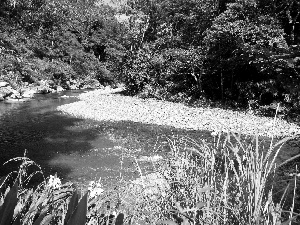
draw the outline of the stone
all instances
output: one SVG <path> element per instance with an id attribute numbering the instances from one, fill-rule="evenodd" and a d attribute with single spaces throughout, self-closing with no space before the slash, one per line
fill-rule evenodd
<path id="1" fill-rule="evenodd" d="M 32 98 L 36 92 L 37 91 L 30 89 L 25 90 L 22 94 L 22 97 L 27 98 Z"/>
<path id="2" fill-rule="evenodd" d="M 56 90 L 57 92 L 61 92 L 65 90 L 64 88 L 58 85 L 56 88 Z"/>
<path id="3" fill-rule="evenodd" d="M 8 103 L 17 103 L 24 102 L 27 100 L 18 98 L 12 98 L 10 97 L 6 99 L 5 102 Z"/>
<path id="4" fill-rule="evenodd" d="M 1 81 L 0 83 L 0 87 L 5 87 L 9 86 L 9 83 L 4 81 Z"/>
<path id="5" fill-rule="evenodd" d="M 19 94 L 21 93 L 14 93 L 9 96 L 11 99 L 20 99 L 23 97 Z"/>
<path id="6" fill-rule="evenodd" d="M 13 89 L 9 86 L 5 87 L 0 87 L 0 97 L 5 98 L 15 93 L 15 90 Z"/>
<path id="7" fill-rule="evenodd" d="M 47 86 L 43 85 L 42 86 L 38 86 L 37 88 L 37 92 L 36 93 L 40 94 L 44 94 L 51 93 L 51 89 Z"/>

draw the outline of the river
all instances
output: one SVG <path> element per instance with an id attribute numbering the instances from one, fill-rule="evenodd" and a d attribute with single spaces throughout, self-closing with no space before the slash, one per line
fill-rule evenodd
<path id="1" fill-rule="evenodd" d="M 102 132 L 103 130 L 96 121 L 75 118 L 64 114 L 57 110 L 58 106 L 79 100 L 75 97 L 84 91 L 68 91 L 57 94 L 35 95 L 35 98 L 27 102 L 13 103 L 0 103 L 0 176 L 4 176 L 18 168 L 19 164 L 13 161 L 2 165 L 6 162 L 16 157 L 22 157 L 26 149 L 26 156 L 41 166 L 45 177 L 56 174 L 64 181 L 70 181 L 79 185 L 85 184 L 89 181 L 96 180 L 103 178 L 103 182 L 111 182 L 117 179 L 120 175 L 120 168 L 130 167 L 130 162 L 120 155 L 121 148 L 107 132 Z M 134 169 L 125 169 L 127 174 L 134 174 Z M 36 175 L 33 180 L 41 181 L 42 175 Z"/>

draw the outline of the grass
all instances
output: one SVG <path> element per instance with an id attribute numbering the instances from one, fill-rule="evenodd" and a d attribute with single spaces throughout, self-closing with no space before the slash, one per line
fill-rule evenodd
<path id="1" fill-rule="evenodd" d="M 237 134 L 227 133 L 224 140 L 221 133 L 214 133 L 215 136 L 213 146 L 202 140 L 197 141 L 187 138 L 169 139 L 169 144 L 171 151 L 167 153 L 168 157 L 161 161 L 153 162 L 155 176 L 144 175 L 136 160 L 137 169 L 141 174 L 140 182 L 132 183 L 120 180 L 113 188 L 105 191 L 101 188 L 101 180 L 93 183 L 88 192 L 81 193 L 70 183 L 62 184 L 57 176 L 50 176 L 35 187 L 28 188 L 29 181 L 37 172 L 41 172 L 40 168 L 26 156 L 14 159 L 22 162 L 20 169 L 1 180 L 0 224 L 26 224 L 216 224 L 261 224 L 265 225 L 290 224 L 296 224 L 298 220 L 295 205 L 297 181 L 297 173 L 293 178 L 293 200 L 288 211 L 284 211 L 284 201 L 287 191 L 279 198 L 273 199 L 274 187 L 272 181 L 276 173 L 276 158 L 287 138 L 275 143 L 271 143 L 267 150 L 262 149 L 257 136 L 250 142 L 244 142 Z M 33 166 L 38 167 L 37 171 L 31 174 L 27 173 L 28 168 Z M 158 181 L 153 185 L 154 180 Z"/>

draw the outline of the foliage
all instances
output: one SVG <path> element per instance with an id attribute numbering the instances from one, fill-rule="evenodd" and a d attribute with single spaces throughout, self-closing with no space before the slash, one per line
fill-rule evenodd
<path id="1" fill-rule="evenodd" d="M 261 105 L 267 105 L 275 100 L 283 102 L 284 104 L 297 105 L 298 97 L 298 67 L 294 58 L 298 55 L 298 50 L 293 50 L 287 43 L 287 36 L 281 18 L 265 9 L 267 5 L 271 7 L 271 3 L 267 1 L 237 1 L 233 3 L 228 3 L 225 11 L 223 5 L 226 1 L 216 5 L 215 1 L 182 1 L 178 0 L 162 1 L 140 1 L 129 1 L 130 10 L 126 9 L 128 14 L 139 10 L 149 17 L 148 27 L 142 33 L 142 43 L 139 48 L 131 49 L 121 63 L 125 72 L 120 74 L 126 82 L 127 89 L 133 93 L 140 93 L 140 95 L 165 99 L 174 99 L 181 93 L 188 98 L 193 97 L 205 97 L 213 100 L 234 101 L 240 106 L 247 107 L 249 101 L 255 100 Z M 272 96 L 266 101 L 267 96 Z M 288 103 L 285 99 L 290 99 Z"/>
<path id="2" fill-rule="evenodd" d="M 108 7 L 95 7 L 94 2 L 90 1 L 84 3 L 80 1 L 75 2 L 66 0 L 62 1 L 55 0 L 53 1 L 40 1 L 30 2 L 16 1 L 15 5 L 7 3 L 1 10 L 0 20 L 2 25 L 1 30 L 1 42 L 3 45 L 3 53 L 7 59 L 0 64 L 4 74 L 13 72 L 19 80 L 31 83 L 41 80 L 48 80 L 58 76 L 63 77 L 60 82 L 64 83 L 68 80 L 73 79 L 79 82 L 87 78 L 96 79 L 110 83 L 115 80 L 112 73 L 102 71 L 112 70 L 114 61 L 120 58 L 120 52 L 125 49 L 117 42 L 122 38 L 122 32 L 123 26 L 114 19 L 114 10 Z M 12 65 L 9 69 L 7 64 Z"/>
<path id="3" fill-rule="evenodd" d="M 214 86 L 205 86 L 210 95 L 214 94 L 218 98 L 229 98 L 238 100 L 241 102 L 246 102 L 250 99 L 256 99 L 265 91 L 266 87 L 262 85 L 255 85 L 255 83 L 260 83 L 265 82 L 270 83 L 270 80 L 276 80 L 275 65 L 269 59 L 270 55 L 277 54 L 271 51 L 274 43 L 279 47 L 285 48 L 285 41 L 283 36 L 283 32 L 279 27 L 275 19 L 261 14 L 255 4 L 249 3 L 233 3 L 228 5 L 228 9 L 214 20 L 212 27 L 208 30 L 205 39 L 208 49 L 206 65 L 209 73 L 213 75 L 205 79 Z M 254 86 L 243 89 L 238 86 L 246 87 L 246 83 L 251 82 Z M 273 67 L 273 68 L 266 72 L 266 67 Z"/>
<path id="4" fill-rule="evenodd" d="M 25 156 L 10 160 L 13 161 L 17 160 L 22 162 L 18 171 L 16 171 L 17 177 L 14 178 L 13 173 L 0 179 L 0 224 L 48 224 L 82 225 L 87 224 L 103 224 L 108 218 L 107 214 L 97 215 L 93 215 L 98 211 L 105 208 L 106 204 L 104 202 L 105 198 L 101 196 L 103 191 L 99 192 L 99 186 L 92 185 L 90 190 L 84 194 L 80 193 L 73 184 L 69 183 L 62 184 L 60 180 L 57 176 L 51 176 L 36 187 L 28 188 L 28 184 L 33 176 L 38 173 L 42 173 L 39 166 L 38 171 L 28 175 L 28 169 L 36 164 Z M 122 225 L 124 216 L 121 212 L 111 218 L 111 224 Z M 10 187 L 10 182 L 13 185 Z M 92 218 L 98 218 L 95 220 Z"/>
<path id="5" fill-rule="evenodd" d="M 13 77 L 15 86 L 21 86 L 22 82 L 35 83 L 41 80 L 54 79 L 56 84 L 69 88 L 68 82 L 75 82 L 79 88 L 81 82 L 95 79 L 104 84 L 110 84 L 122 80 L 132 94 L 172 100 L 206 98 L 212 100 L 233 101 L 238 105 L 246 107 L 249 101 L 257 101 L 262 106 L 275 100 L 283 102 L 291 108 L 299 105 L 299 68 L 298 64 L 299 48 L 295 49 L 287 44 L 297 44 L 298 32 L 297 23 L 299 19 L 298 1 L 277 1 L 261 0 L 257 1 L 205 0 L 157 0 L 153 1 L 135 0 L 119 3 L 123 7 L 114 8 L 92 0 L 86 1 L 56 0 L 41 0 L 39 1 L 4 1 L 0 9 L 2 59 L 0 65 L 4 81 Z M 273 95 L 269 101 L 264 101 L 265 95 Z"/>

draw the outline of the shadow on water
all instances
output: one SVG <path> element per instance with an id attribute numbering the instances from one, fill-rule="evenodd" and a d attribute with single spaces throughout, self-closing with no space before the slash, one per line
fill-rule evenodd
<path id="1" fill-rule="evenodd" d="M 57 106 L 62 104 L 76 101 L 75 98 L 66 99 L 54 98 L 59 96 L 55 96 L 39 97 L 35 100 L 23 103 L 5 104 L 1 105 L 0 125 L 0 150 L 1 152 L 0 165 L 13 158 L 23 156 L 26 148 L 28 157 L 41 166 L 46 176 L 57 173 L 61 178 L 66 179 L 68 174 L 73 170 L 68 164 L 53 164 L 51 162 L 61 155 L 81 154 L 92 148 L 90 141 L 98 139 L 98 132 L 92 129 L 79 130 L 81 131 L 66 129 L 84 121 L 82 120 L 66 116 L 55 110 Z M 17 169 L 18 163 L 11 162 L 1 167 L 0 176 L 3 176 Z"/>

